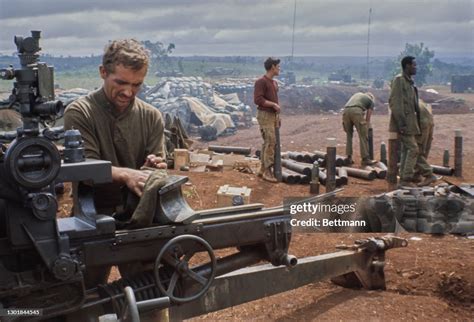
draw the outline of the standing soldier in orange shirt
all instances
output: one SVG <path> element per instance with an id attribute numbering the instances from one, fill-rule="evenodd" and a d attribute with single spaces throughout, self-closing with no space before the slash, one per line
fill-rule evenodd
<path id="1" fill-rule="evenodd" d="M 264 63 L 266 74 L 264 75 L 255 82 L 254 93 L 254 102 L 257 106 L 257 119 L 260 127 L 260 131 L 264 142 L 263 143 L 260 156 L 261 160 L 261 168 L 259 174 L 264 180 L 271 182 L 278 182 L 274 175 L 275 145 L 276 143 L 275 128 L 280 126 L 279 118 L 280 108 L 278 101 L 278 84 L 273 78 L 279 75 L 280 71 L 280 60 L 269 56 Z"/>

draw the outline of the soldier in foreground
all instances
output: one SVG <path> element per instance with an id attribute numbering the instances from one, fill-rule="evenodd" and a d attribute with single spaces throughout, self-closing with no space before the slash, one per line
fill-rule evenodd
<path id="1" fill-rule="evenodd" d="M 415 167 L 424 178 L 418 186 L 426 186 L 436 181 L 436 177 L 433 174 L 431 166 L 427 162 L 425 157 L 421 154 L 417 143 L 416 136 L 421 135 L 420 124 L 420 113 L 418 101 L 418 92 L 413 80 L 412 76 L 416 75 L 416 62 L 414 57 L 407 56 L 402 59 L 401 64 L 403 72 L 397 75 L 392 82 L 389 100 L 389 107 L 391 111 L 389 131 L 397 133 L 404 150 L 402 154 L 403 158 L 401 161 L 402 166 L 400 170 L 400 186 L 411 187 L 417 187 L 414 181 Z"/>
<path id="2" fill-rule="evenodd" d="M 269 56 L 264 63 L 266 74 L 264 75 L 255 82 L 254 93 L 254 102 L 257 106 L 257 119 L 260 127 L 260 131 L 264 142 L 263 141 L 261 152 L 261 168 L 258 174 L 265 180 L 271 182 L 278 182 L 272 169 L 274 165 L 276 136 L 275 135 L 275 127 L 280 126 L 279 114 L 280 112 L 280 107 L 278 103 L 278 84 L 273 78 L 279 75 L 280 71 L 280 60 Z"/>
<path id="3" fill-rule="evenodd" d="M 151 172 L 138 170 L 143 166 L 155 168 L 167 168 L 163 160 L 165 155 L 164 140 L 164 127 L 161 114 L 157 109 L 137 98 L 136 96 L 146 76 L 149 62 L 148 54 L 138 41 L 131 39 L 112 41 L 106 46 L 102 63 L 99 69 L 103 84 L 101 88 L 69 105 L 65 112 L 65 129 L 77 129 L 81 132 L 87 158 L 112 161 L 112 183 L 96 187 L 94 200 L 98 213 L 109 214 L 119 211 L 123 204 L 121 188 L 126 187 L 135 194 L 141 195 L 146 181 Z"/>
<path id="4" fill-rule="evenodd" d="M 355 93 L 345 105 L 343 115 L 343 128 L 347 135 L 346 146 L 346 154 L 351 163 L 353 163 L 352 157 L 353 151 L 352 142 L 354 126 L 356 129 L 359 137 L 361 161 L 362 166 L 372 165 L 375 161 L 371 160 L 370 161 L 368 143 L 368 127 L 374 106 L 374 97 L 372 93 Z"/>

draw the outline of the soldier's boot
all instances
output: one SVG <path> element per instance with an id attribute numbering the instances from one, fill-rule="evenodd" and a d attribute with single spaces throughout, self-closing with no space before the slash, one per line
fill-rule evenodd
<path id="1" fill-rule="evenodd" d="M 274 183 L 278 182 L 276 178 L 274 176 L 271 170 L 269 169 L 268 169 L 263 173 L 262 178 L 263 180 Z"/>
<path id="2" fill-rule="evenodd" d="M 377 163 L 377 161 L 375 160 L 367 159 L 363 159 L 361 163 L 363 167 L 364 166 L 371 166 Z"/>
<path id="3" fill-rule="evenodd" d="M 346 161 L 348 165 L 353 165 L 354 163 L 354 162 L 351 155 L 348 155 Z"/>
<path id="4" fill-rule="evenodd" d="M 400 182 L 398 186 L 399 190 L 401 188 L 416 188 L 417 186 L 416 184 L 410 181 L 400 181 Z"/>
<path id="5" fill-rule="evenodd" d="M 418 188 L 419 187 L 427 186 L 437 181 L 437 177 L 433 174 L 425 177 L 424 176 L 424 180 L 418 184 Z"/>
<path id="6" fill-rule="evenodd" d="M 413 179 L 414 184 L 415 183 L 419 183 L 423 181 L 424 177 L 420 174 L 416 174 Z"/>

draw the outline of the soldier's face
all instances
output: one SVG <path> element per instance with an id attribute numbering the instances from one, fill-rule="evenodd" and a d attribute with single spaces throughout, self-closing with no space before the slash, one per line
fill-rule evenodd
<path id="1" fill-rule="evenodd" d="M 275 76 L 279 76 L 280 72 L 280 64 L 276 64 L 278 65 L 272 65 L 272 71 L 274 75 Z"/>
<path id="2" fill-rule="evenodd" d="M 413 59 L 412 64 L 408 64 L 407 67 L 409 76 L 410 75 L 416 75 L 417 67 L 416 61 L 414 60 Z"/>
<path id="3" fill-rule="evenodd" d="M 146 66 L 139 70 L 135 70 L 125 67 L 122 65 L 116 65 L 114 72 L 108 73 L 103 66 L 100 66 L 100 71 L 101 77 L 104 81 L 104 91 L 109 101 L 120 111 L 125 110 L 130 104 L 138 93 L 143 82 L 146 76 L 147 70 Z"/>

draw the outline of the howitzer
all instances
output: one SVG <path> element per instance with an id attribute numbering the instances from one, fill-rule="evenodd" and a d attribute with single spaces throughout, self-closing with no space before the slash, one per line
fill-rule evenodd
<path id="1" fill-rule="evenodd" d="M 89 184 L 111 182 L 111 164 L 107 161 L 85 159 L 80 134 L 76 129 L 64 133 L 65 146 L 63 163 L 50 136 L 41 134 L 37 124 L 53 113 L 42 114 L 35 104 L 49 104 L 40 91 L 33 91 L 28 102 L 20 100 L 24 124 L 0 161 L 0 304 L 3 309 L 33 309 L 40 313 L 32 319 L 40 320 L 91 321 L 104 314 L 114 313 L 123 320 L 139 321 L 141 313 L 171 307 L 172 319 L 186 318 L 217 310 L 288 290 L 326 278 L 336 278 L 337 283 L 347 285 L 348 281 L 356 281 L 366 288 L 385 289 L 383 268 L 385 251 L 390 248 L 407 246 L 405 240 L 393 237 L 364 240 L 340 252 L 298 260 L 288 253 L 292 233 L 291 216 L 283 207 L 265 208 L 259 204 L 195 211 L 189 207 L 181 192 L 181 186 L 188 180 L 184 176 L 170 176 L 159 191 L 154 214 L 154 222 L 149 228 L 117 230 L 115 218 L 97 213 L 93 200 L 93 187 Z M 53 187 L 57 181 L 72 182 L 76 185 L 73 215 L 67 218 L 56 218 L 58 204 Z M 141 268 L 133 272 L 126 269 L 119 280 L 108 284 L 103 274 L 113 266 L 123 266 L 140 264 Z M 41 81 L 34 62 L 23 66 L 30 86 L 37 86 Z M 217 260 L 215 249 L 238 248 L 237 252 Z M 23 90 L 24 75 L 15 71 L 19 87 L 14 90 L 15 94 Z M 247 267 L 267 260 L 271 265 Z M 37 42 L 38 31 L 30 41 Z"/>

